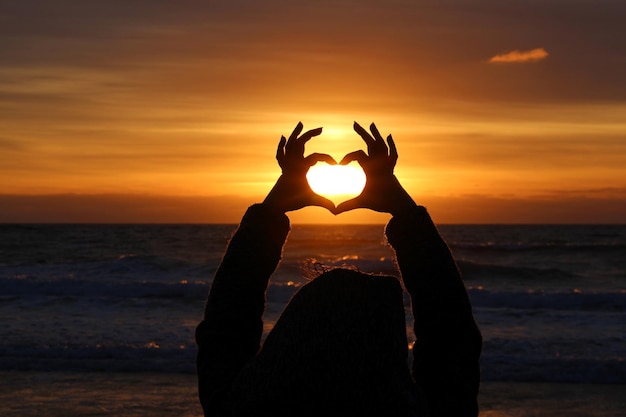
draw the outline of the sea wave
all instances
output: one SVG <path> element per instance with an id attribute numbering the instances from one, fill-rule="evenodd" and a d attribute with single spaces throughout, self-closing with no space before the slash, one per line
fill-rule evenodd
<path id="1" fill-rule="evenodd" d="M 205 281 L 190 282 L 186 280 L 171 283 L 157 282 L 116 282 L 112 281 L 100 282 L 80 279 L 64 278 L 54 280 L 33 278 L 27 276 L 0 280 L 0 291 L 4 298 L 14 296 L 25 296 L 29 297 L 46 296 L 99 297 L 138 298 L 148 297 L 193 299 L 206 297 L 208 285 Z"/>
<path id="2" fill-rule="evenodd" d="M 603 252 L 626 251 L 626 244 L 620 243 L 609 243 L 605 242 L 599 243 L 552 242 L 531 243 L 527 242 L 504 243 L 488 242 L 447 242 L 452 250 L 460 250 L 486 252 L 515 252 L 566 251 L 574 253 L 578 251 L 593 252 Z"/>
<path id="3" fill-rule="evenodd" d="M 516 342 L 517 347 L 516 351 L 506 348 L 496 341 L 484 347 L 481 363 L 481 377 L 483 381 L 510 381 L 543 382 L 592 383 L 615 384 L 626 384 L 626 362 L 623 357 L 583 356 L 560 355 L 558 351 L 547 354 L 526 354 L 536 348 L 533 344 Z"/>
<path id="4" fill-rule="evenodd" d="M 4 346 L 0 347 L 0 370 L 40 371 L 112 372 L 145 372 L 194 373 L 196 349 L 194 345 L 162 346 L 152 343 L 148 343 L 143 345 L 108 345 L 98 344 L 86 345 Z M 536 343 L 524 341 L 496 340 L 486 342 L 481 361 L 481 372 L 483 381 L 527 381 L 585 383 L 603 383 L 622 384 L 626 383 L 626 362 L 622 356 L 561 355 L 557 352 L 549 352 L 549 344 L 538 349 Z"/>
<path id="5" fill-rule="evenodd" d="M 606 293 L 585 293 L 578 289 L 573 289 L 567 292 L 521 291 L 491 291 L 478 288 L 470 288 L 468 292 L 474 307 L 534 310 L 551 310 L 602 311 L 621 312 L 626 311 L 626 291 Z"/>
<path id="6" fill-rule="evenodd" d="M 149 343 L 144 345 L 108 345 L 102 344 L 27 346 L 0 346 L 0 370 L 57 371 L 83 371 L 152 372 L 191 373 L 195 372 L 195 362 L 196 350 L 195 346 L 161 346 Z"/>
<path id="7" fill-rule="evenodd" d="M 210 282 L 206 280 L 189 281 L 181 280 L 174 282 L 154 282 L 110 281 L 102 282 L 68 278 L 49 280 L 24 277 L 17 278 L 0 278 L 0 302 L 9 300 L 17 296 L 22 297 L 54 296 L 65 297 L 106 297 L 129 298 L 164 298 L 185 300 L 192 299 L 202 299 L 206 297 Z M 608 292 L 587 292 L 574 288 L 566 292 L 548 292 L 539 290 L 497 291 L 488 290 L 480 286 L 476 287 L 470 286 L 468 291 L 474 307 L 533 309 L 602 311 L 626 311 L 626 291 Z M 287 303 L 303 282 L 288 281 L 271 283 L 268 288 L 268 300 L 280 304 Z"/>
<path id="8" fill-rule="evenodd" d="M 462 272 L 464 279 L 487 278 L 491 279 L 498 278 L 513 279 L 511 280 L 521 279 L 525 281 L 560 281 L 567 282 L 577 277 L 577 275 L 554 267 L 548 268 L 525 266 L 519 265 L 515 266 L 499 265 L 461 260 L 457 262 L 460 270 Z"/>

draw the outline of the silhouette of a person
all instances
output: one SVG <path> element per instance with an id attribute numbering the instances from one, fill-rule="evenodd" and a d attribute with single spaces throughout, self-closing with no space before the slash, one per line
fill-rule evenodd
<path id="1" fill-rule="evenodd" d="M 328 154 L 304 155 L 305 143 L 322 131 L 321 127 L 301 134 L 303 127 L 300 122 L 288 139 L 282 136 L 276 156 L 283 173 L 264 201 L 249 207 L 229 244 L 221 264 L 216 272 L 206 305 L 204 319 L 196 329 L 199 394 L 205 416 L 446 416 L 478 416 L 479 362 L 482 341 L 465 288 L 453 257 L 424 207 L 417 205 L 401 185 L 393 173 L 398 155 L 391 134 L 385 141 L 373 123 L 368 131 L 355 122 L 354 128 L 367 145 L 367 153 L 360 150 L 346 155 L 340 163 L 359 162 L 366 175 L 366 184 L 360 196 L 337 205 L 311 191 L 306 178 L 307 170 L 318 161 L 335 162 Z M 261 347 L 265 293 L 270 276 L 278 265 L 290 226 L 285 213 L 312 205 L 324 207 L 336 214 L 357 208 L 365 208 L 393 215 L 384 232 L 394 251 L 404 287 L 410 295 L 416 340 L 412 349 L 413 361 L 410 373 L 401 285 L 396 277 L 370 275 L 347 269 L 334 269 L 324 273 L 302 287 L 293 297 Z"/>

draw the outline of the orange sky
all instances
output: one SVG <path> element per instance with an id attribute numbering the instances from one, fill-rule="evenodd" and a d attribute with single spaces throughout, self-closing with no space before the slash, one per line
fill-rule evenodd
<path id="1" fill-rule="evenodd" d="M 351 128 L 354 119 L 365 126 L 374 120 L 384 135 L 392 132 L 400 153 L 396 174 L 417 202 L 428 206 L 435 220 L 444 223 L 483 223 L 626 222 L 626 31 L 622 22 L 626 5 L 616 0 L 503 2 L 495 0 L 464 1 L 320 1 L 306 5 L 291 1 L 168 2 L 138 1 L 79 2 L 0 1 L 0 222 L 238 222 L 247 206 L 262 200 L 280 172 L 273 155 L 281 134 L 288 135 L 300 119 L 307 128 L 324 127 L 323 135 L 312 140 L 306 151 L 331 153 L 338 161 L 345 153 L 365 147 Z M 312 207 L 290 215 L 294 222 L 383 222 L 389 217 L 361 210 L 336 217 Z"/>

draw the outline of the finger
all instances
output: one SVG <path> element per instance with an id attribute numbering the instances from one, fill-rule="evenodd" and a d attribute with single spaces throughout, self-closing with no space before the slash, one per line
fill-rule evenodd
<path id="1" fill-rule="evenodd" d="M 333 202 L 330 200 L 326 198 L 316 194 L 315 193 L 312 197 L 311 205 L 316 206 L 323 207 L 334 213 L 336 208 Z"/>
<path id="2" fill-rule="evenodd" d="M 369 146 L 374 143 L 375 143 L 375 141 L 367 131 L 355 121 L 353 127 L 356 133 L 359 134 L 366 143 Z"/>
<path id="3" fill-rule="evenodd" d="M 342 165 L 346 165 L 353 161 L 358 161 L 359 165 L 363 166 L 363 163 L 366 162 L 368 157 L 366 153 L 362 150 L 358 150 L 347 154 L 343 157 L 339 164 Z"/>
<path id="4" fill-rule="evenodd" d="M 373 122 L 370 126 L 370 129 L 374 137 L 377 142 L 382 142 L 384 145 L 384 141 L 379 131 Z"/>
<path id="5" fill-rule="evenodd" d="M 278 145 L 276 154 L 276 158 L 278 162 L 281 167 L 284 159 L 285 153 L 285 148 L 286 138 L 282 135 Z"/>
<path id="6" fill-rule="evenodd" d="M 324 162 L 330 165 L 336 165 L 337 163 L 330 155 L 319 153 L 314 153 L 310 155 L 308 155 L 305 159 L 305 164 L 309 166 L 313 166 L 314 165 L 318 162 Z"/>
<path id="7" fill-rule="evenodd" d="M 289 138 L 289 141 L 295 140 L 299 135 L 301 132 L 303 128 L 303 126 L 302 122 L 298 122 L 298 124 L 297 124 Z"/>
<path id="8" fill-rule="evenodd" d="M 361 202 L 360 196 L 355 198 L 345 201 L 341 203 L 335 208 L 334 213 L 334 214 L 338 214 L 355 209 L 362 208 L 366 208 Z"/>
<path id="9" fill-rule="evenodd" d="M 317 136 L 321 134 L 323 127 L 318 127 L 320 128 L 313 129 L 306 132 L 298 138 L 298 142 L 304 144 L 309 141 L 312 137 Z"/>
<path id="10" fill-rule="evenodd" d="M 395 164 L 398 158 L 398 155 L 396 145 L 390 133 L 387 138 L 387 142 L 389 146 L 389 153 L 390 157 L 394 164 Z"/>

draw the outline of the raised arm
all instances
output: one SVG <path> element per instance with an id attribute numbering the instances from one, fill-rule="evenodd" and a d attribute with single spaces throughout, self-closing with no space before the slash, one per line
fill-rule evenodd
<path id="1" fill-rule="evenodd" d="M 386 144 L 375 125 L 370 126 L 371 134 L 355 122 L 354 128 L 367 144 L 368 153 L 357 151 L 347 155 L 340 163 L 345 164 L 355 160 L 362 166 L 366 174 L 367 182 L 361 195 L 337 206 L 336 213 L 357 208 L 367 208 L 394 215 L 386 229 L 387 239 L 395 251 L 404 286 L 411 296 L 416 340 L 413 349 L 413 377 L 426 398 L 431 416 L 478 416 L 477 399 L 479 383 L 479 359 L 481 348 L 481 336 L 473 317 L 471 305 L 452 254 L 438 232 L 425 208 L 417 205 L 400 184 L 393 172 L 398 156 L 393 138 L 389 134 Z"/>
<path id="2" fill-rule="evenodd" d="M 330 156 L 321 154 L 303 155 L 305 143 L 313 137 L 321 133 L 321 128 L 308 131 L 299 136 L 303 128 L 300 122 L 288 140 L 282 137 L 277 148 L 277 158 L 283 173 L 263 203 L 254 205 L 248 209 L 230 242 L 223 259 L 214 277 L 207 301 L 203 320 L 196 329 L 196 340 L 198 345 L 197 368 L 200 399 L 205 415 L 227 415 L 226 400 L 233 380 L 244 366 L 259 350 L 263 327 L 262 317 L 265 306 L 265 294 L 269 279 L 279 263 L 283 246 L 289 231 L 289 221 L 284 212 L 298 209 L 308 205 L 320 205 L 334 210 L 333 203 L 313 193 L 306 180 L 307 169 L 319 161 L 335 163 Z"/>
<path id="3" fill-rule="evenodd" d="M 394 249 L 405 287 L 411 296 L 416 340 L 413 347 L 413 377 L 427 397 L 432 416 L 474 416 L 478 415 L 477 397 L 480 380 L 479 360 L 482 342 L 481 335 L 473 317 L 471 304 L 455 262 L 446 244 L 439 234 L 429 215 L 424 207 L 416 207 L 391 219 L 386 229 L 387 240 Z"/>

